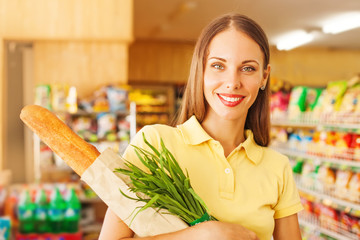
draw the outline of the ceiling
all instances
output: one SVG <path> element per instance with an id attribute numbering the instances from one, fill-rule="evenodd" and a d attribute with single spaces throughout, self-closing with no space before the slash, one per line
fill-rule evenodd
<path id="1" fill-rule="evenodd" d="M 360 28 L 355 29 L 335 35 L 323 34 L 320 31 L 323 22 L 332 16 L 341 13 L 352 11 L 360 12 L 360 0 L 248 0 L 134 0 L 134 34 L 136 39 L 158 40 L 195 41 L 199 35 L 202 28 L 211 20 L 219 15 L 229 12 L 236 12 L 247 15 L 259 23 L 263 28 L 267 34 L 271 45 L 275 45 L 277 38 L 282 35 L 292 30 L 301 29 L 318 32 L 314 41 L 305 45 L 319 47 L 360 49 Z"/>

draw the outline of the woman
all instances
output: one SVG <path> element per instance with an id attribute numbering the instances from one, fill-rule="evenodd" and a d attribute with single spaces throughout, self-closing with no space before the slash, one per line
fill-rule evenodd
<path id="1" fill-rule="evenodd" d="M 269 77 L 270 71 L 268 42 L 263 30 L 252 20 L 239 14 L 228 14 L 216 19 L 205 28 L 199 38 L 194 52 L 190 74 L 176 128 L 163 125 L 146 126 L 142 130 L 146 137 L 155 147 L 159 147 L 160 137 L 164 140 L 166 146 L 175 156 L 182 168 L 188 171 L 193 188 L 205 202 L 210 210 L 210 214 L 217 218 L 218 222 L 210 221 L 176 232 L 142 239 L 196 239 L 219 240 L 252 239 L 269 240 L 273 236 L 274 240 L 301 240 L 297 216 L 302 207 L 292 176 L 291 168 L 286 157 L 266 147 L 269 143 Z M 108 209 L 99 239 L 132 239 L 133 233 L 112 211 Z M 125 153 L 125 159 L 140 164 L 131 146 Z M 145 148 L 141 133 L 133 139 L 133 144 Z"/>

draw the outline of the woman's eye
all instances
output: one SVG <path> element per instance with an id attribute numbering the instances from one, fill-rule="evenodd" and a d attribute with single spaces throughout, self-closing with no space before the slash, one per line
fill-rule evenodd
<path id="1" fill-rule="evenodd" d="M 224 68 L 222 65 L 218 64 L 212 64 L 213 65 L 210 65 L 216 69 L 223 70 Z"/>
<path id="2" fill-rule="evenodd" d="M 246 66 L 247 67 L 243 67 L 242 70 L 242 71 L 246 72 L 250 72 L 255 71 L 255 68 L 254 67 Z"/>

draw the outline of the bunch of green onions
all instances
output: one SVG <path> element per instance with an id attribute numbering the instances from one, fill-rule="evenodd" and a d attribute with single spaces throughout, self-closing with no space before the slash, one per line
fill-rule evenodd
<path id="1" fill-rule="evenodd" d="M 144 171 L 129 161 L 125 161 L 125 165 L 128 169 L 117 168 L 114 172 L 119 172 L 130 177 L 131 182 L 130 191 L 136 193 L 137 198 L 130 197 L 120 190 L 123 195 L 127 198 L 147 203 L 137 211 L 132 220 L 135 218 L 138 213 L 150 207 L 157 209 L 166 209 L 171 214 L 176 215 L 191 226 L 203 221 L 212 220 L 217 220 L 213 217 L 208 215 L 208 210 L 203 200 L 196 194 L 191 186 L 187 171 L 185 175 L 174 157 L 171 153 L 165 146 L 161 138 L 161 148 L 159 151 L 148 142 L 143 133 L 143 138 L 146 145 L 150 147 L 151 152 L 133 145 L 136 154 L 141 162 L 149 171 L 149 173 Z"/>

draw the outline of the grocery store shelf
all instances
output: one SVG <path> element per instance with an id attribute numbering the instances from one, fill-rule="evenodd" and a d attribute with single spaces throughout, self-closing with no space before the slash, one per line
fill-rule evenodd
<path id="1" fill-rule="evenodd" d="M 312 128 L 321 130 L 342 131 L 356 133 L 360 133 L 360 114 L 342 114 L 338 113 L 326 114 L 322 114 L 318 116 L 314 116 L 311 112 L 305 112 L 293 119 L 289 119 L 287 113 L 283 113 L 281 116 L 273 117 L 271 118 L 271 122 L 272 126 L 282 127 L 305 128 Z"/>
<path id="2" fill-rule="evenodd" d="M 320 232 L 330 237 L 334 238 L 338 240 L 355 240 L 360 239 L 355 235 L 350 233 L 339 229 L 340 233 L 335 232 L 331 230 L 327 229 L 323 227 L 316 221 L 307 219 L 300 216 L 299 219 L 299 224 L 305 227 L 307 227 L 311 229 L 312 230 Z"/>
<path id="3" fill-rule="evenodd" d="M 297 150 L 282 146 L 272 146 L 272 148 L 281 153 L 288 156 L 306 158 L 304 159 L 309 159 L 318 161 L 330 163 L 342 166 L 346 166 L 360 168 L 360 161 L 348 160 L 343 159 L 339 158 L 334 158 L 319 156 L 310 154 Z"/>
<path id="4" fill-rule="evenodd" d="M 358 204 L 348 201 L 344 200 L 331 196 L 328 194 L 322 193 L 319 191 L 306 188 L 302 186 L 300 185 L 302 184 L 297 184 L 297 186 L 298 190 L 307 194 L 309 194 L 320 199 L 325 200 L 325 202 L 329 205 L 337 205 L 338 208 L 344 208 L 349 209 L 347 210 L 355 215 L 359 215 L 360 211 L 360 204 Z"/>

